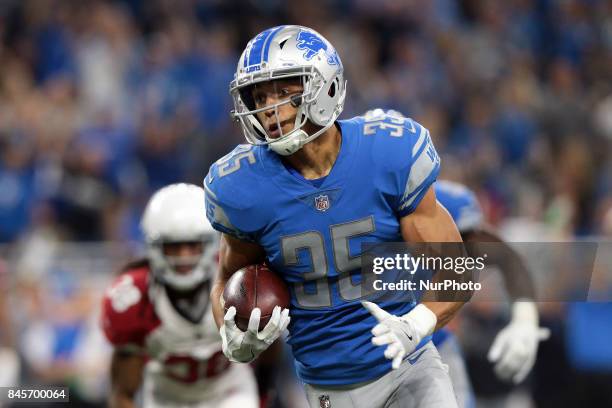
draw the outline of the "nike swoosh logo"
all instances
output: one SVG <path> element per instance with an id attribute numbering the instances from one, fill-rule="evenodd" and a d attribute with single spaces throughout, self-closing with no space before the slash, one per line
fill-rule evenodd
<path id="1" fill-rule="evenodd" d="M 408 358 L 409 363 L 412 365 L 414 365 L 418 360 L 421 356 L 422 355 L 427 351 L 425 350 L 423 350 L 413 358 Z"/>
<path id="2" fill-rule="evenodd" d="M 400 327 L 400 330 L 407 336 L 410 341 L 413 341 L 413 337 L 402 327 Z"/>

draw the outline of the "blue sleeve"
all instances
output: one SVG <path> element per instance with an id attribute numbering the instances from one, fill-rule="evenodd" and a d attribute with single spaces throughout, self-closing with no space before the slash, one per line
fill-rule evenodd
<path id="1" fill-rule="evenodd" d="M 206 215 L 214 229 L 221 232 L 232 236 L 238 239 L 249 242 L 255 242 L 256 239 L 254 234 L 242 230 L 234 225 L 227 213 L 232 214 L 232 211 L 227 211 L 221 203 L 217 199 L 210 189 L 206 189 Z"/>
<path id="2" fill-rule="evenodd" d="M 440 170 L 440 159 L 435 149 L 428 130 L 414 121 L 410 121 L 413 131 L 407 147 L 407 151 L 403 152 L 407 165 L 402 167 L 397 174 L 399 188 L 396 212 L 400 218 L 414 211 L 431 185 L 435 182 Z"/>
<path id="3" fill-rule="evenodd" d="M 258 189 L 257 179 L 245 168 L 240 171 L 241 165 L 237 165 L 241 160 L 245 161 L 249 157 L 244 154 L 246 150 L 236 150 L 213 164 L 203 182 L 204 186 L 206 203 L 206 215 L 214 229 L 238 239 L 249 242 L 257 242 L 265 222 L 265 215 L 261 213 L 261 206 L 256 206 L 257 200 L 256 193 Z M 229 159 L 229 163 L 234 163 L 234 167 L 230 168 L 227 164 Z M 236 152 L 242 155 L 238 156 Z"/>
<path id="4" fill-rule="evenodd" d="M 449 212 L 461 233 L 472 231 L 482 225 L 484 216 L 475 193 L 470 190 L 465 186 L 458 183 L 443 180 L 436 183 L 435 190 L 437 199 Z"/>

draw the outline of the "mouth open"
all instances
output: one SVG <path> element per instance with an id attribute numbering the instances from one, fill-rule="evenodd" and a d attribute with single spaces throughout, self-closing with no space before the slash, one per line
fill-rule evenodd
<path id="1" fill-rule="evenodd" d="M 281 134 L 281 130 L 291 121 L 284 121 L 280 123 L 280 127 L 279 128 L 278 122 L 275 121 L 267 126 L 267 131 L 268 135 L 272 138 L 276 138 L 280 136 Z"/>

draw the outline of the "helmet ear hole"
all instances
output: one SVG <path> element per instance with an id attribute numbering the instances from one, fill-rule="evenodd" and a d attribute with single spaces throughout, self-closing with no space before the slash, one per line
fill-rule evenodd
<path id="1" fill-rule="evenodd" d="M 329 97 L 333 98 L 335 96 L 336 90 L 336 84 L 337 80 L 335 80 L 331 85 L 328 92 Z"/>

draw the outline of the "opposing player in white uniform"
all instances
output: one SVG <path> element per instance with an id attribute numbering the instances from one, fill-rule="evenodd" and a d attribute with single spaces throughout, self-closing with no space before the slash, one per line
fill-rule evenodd
<path id="1" fill-rule="evenodd" d="M 151 199 L 143 215 L 141 226 L 148 245 L 148 259 L 129 265 L 106 292 L 103 300 L 102 323 L 105 334 L 114 347 L 111 368 L 112 391 L 109 405 L 113 407 L 132 407 L 138 390 L 143 384 L 143 406 L 148 407 L 174 407 L 255 408 L 259 406 L 255 379 L 249 366 L 230 363 L 221 351 L 221 340 L 212 315 L 209 300 L 209 292 L 218 250 L 218 236 L 204 216 L 204 191 L 199 187 L 187 184 L 174 184 L 161 189 Z"/>

